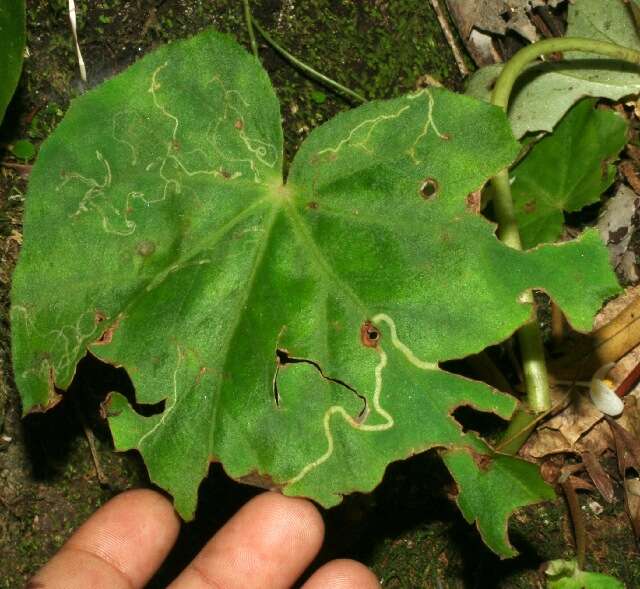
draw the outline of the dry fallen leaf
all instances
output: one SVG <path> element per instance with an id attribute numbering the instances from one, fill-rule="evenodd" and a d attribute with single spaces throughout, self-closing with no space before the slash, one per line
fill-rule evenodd
<path id="1" fill-rule="evenodd" d="M 597 227 L 609 250 L 611 261 L 619 277 L 628 283 L 637 281 L 640 277 L 640 273 L 634 252 L 628 249 L 633 234 L 639 229 L 637 212 L 640 207 L 640 196 L 625 185 L 620 185 L 614 196 L 606 202 L 599 217 Z"/>
<path id="2" fill-rule="evenodd" d="M 477 0 L 473 2 L 466 0 L 447 0 L 448 9 L 458 29 L 461 38 L 477 65 L 482 66 L 491 64 L 500 60 L 492 49 L 491 37 L 487 33 L 498 35 L 504 35 L 509 31 L 514 31 L 530 42 L 538 40 L 538 31 L 529 18 L 529 13 L 535 8 L 543 6 L 555 7 L 564 0 Z"/>

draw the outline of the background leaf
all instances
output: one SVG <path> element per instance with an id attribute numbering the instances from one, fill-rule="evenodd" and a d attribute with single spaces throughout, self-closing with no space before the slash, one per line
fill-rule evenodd
<path id="1" fill-rule="evenodd" d="M 513 398 L 438 368 L 437 362 L 466 355 L 506 339 L 532 312 L 517 297 L 532 285 L 545 288 L 576 326 L 587 330 L 603 299 L 619 290 L 596 232 L 587 232 L 576 242 L 523 253 L 504 246 L 494 236 L 494 226 L 468 208 L 467 195 L 512 161 L 519 150 L 501 109 L 436 88 L 393 100 L 373 102 L 338 116 L 309 135 L 295 159 L 286 185 L 281 180 L 282 139 L 277 100 L 260 64 L 227 37 L 209 32 L 149 54 L 125 72 L 75 101 L 55 133 L 44 143 L 31 175 L 22 254 L 12 283 L 13 364 L 26 411 L 52 406 L 72 379 L 75 365 L 88 349 L 102 360 L 125 368 L 133 381 L 137 403 L 153 406 L 142 414 L 122 395 L 113 395 L 108 408 L 116 448 L 140 450 L 153 480 L 174 495 L 177 510 L 187 519 L 194 515 L 198 485 L 212 461 L 221 461 L 230 477 L 335 505 L 347 492 L 371 490 L 381 479 L 387 464 L 433 447 L 487 449 L 474 433 L 465 433 L 451 414 L 463 404 L 508 418 L 516 405 Z"/>
<path id="2" fill-rule="evenodd" d="M 583 571 L 578 569 L 576 561 L 555 560 L 548 563 L 546 573 L 549 577 L 547 584 L 547 589 L 624 589 L 624 584 L 617 579 L 613 577 L 599 573 Z"/>
<path id="3" fill-rule="evenodd" d="M 485 543 L 497 553 L 506 556 L 513 556 L 517 553 L 508 541 L 507 534 L 508 518 L 515 509 L 545 500 L 552 500 L 556 497 L 553 489 L 542 480 L 537 466 L 512 456 L 493 454 L 487 450 L 480 454 L 467 449 L 447 451 L 443 453 L 444 462 L 458 485 L 459 491 L 456 501 L 467 522 L 476 524 Z"/>
<path id="4" fill-rule="evenodd" d="M 509 106 L 509 117 L 515 137 L 521 138 L 526 132 L 550 131 L 575 102 L 586 95 L 614 100 L 640 92 L 640 71 L 637 66 L 588 54 L 575 52 L 566 54 L 561 62 L 549 61 L 533 65 L 516 82 Z M 630 11 L 624 2 L 616 0 L 578 0 L 569 4 L 566 36 L 585 37 L 611 42 L 640 51 L 640 41 Z M 503 63 L 479 69 L 472 77 L 467 88 L 467 94 L 489 101 L 494 82 L 502 69 Z"/>
<path id="5" fill-rule="evenodd" d="M 512 171 L 512 193 L 523 246 L 528 249 L 540 243 L 555 241 L 561 234 L 564 220 L 563 211 L 576 212 L 587 205 L 598 201 L 602 193 L 611 185 L 615 178 L 615 167 L 609 164 L 626 144 L 627 122 L 612 110 L 595 109 L 595 99 L 586 99 L 574 106 L 557 126 L 553 133 L 541 139 Z"/>
<path id="6" fill-rule="evenodd" d="M 0 123 L 4 117 L 5 111 L 12 97 L 19 80 L 21 71 L 26 38 L 25 27 L 25 7 L 24 0 L 4 0 L 0 6 Z"/>

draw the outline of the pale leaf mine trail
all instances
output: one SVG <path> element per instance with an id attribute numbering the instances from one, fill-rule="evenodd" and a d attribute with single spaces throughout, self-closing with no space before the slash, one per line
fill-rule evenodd
<path id="1" fill-rule="evenodd" d="M 156 161 L 152 161 L 145 166 L 145 173 L 156 169 L 162 184 L 160 196 L 149 198 L 141 191 L 129 191 L 120 207 L 111 196 L 114 192 L 112 166 L 100 149 L 96 149 L 96 158 L 105 169 L 102 181 L 77 172 L 66 172 L 63 181 L 55 188 L 58 193 L 69 183 L 75 181 L 87 187 L 79 202 L 78 209 L 70 217 L 77 217 L 94 209 L 99 215 L 105 233 L 121 236 L 129 236 L 136 232 L 137 223 L 129 217 L 132 212 L 140 212 L 132 207 L 133 201 L 140 200 L 145 208 L 164 201 L 170 196 L 181 194 L 183 187 L 179 177 L 167 167 L 171 164 L 188 178 L 202 174 L 227 181 L 237 179 L 244 175 L 241 171 L 225 172 L 220 163 L 243 164 L 251 170 L 253 183 L 260 184 L 264 180 L 260 175 L 257 163 L 274 170 L 278 160 L 278 150 L 274 144 L 248 134 L 246 119 L 241 107 L 249 111 L 251 106 L 237 90 L 227 88 L 220 76 L 213 76 L 206 84 L 205 89 L 214 83 L 222 94 L 222 114 L 208 126 L 205 136 L 210 154 L 199 146 L 180 157 L 177 153 L 180 119 L 162 103 L 158 94 L 162 87 L 158 77 L 169 64 L 168 60 L 153 71 L 148 89 L 155 109 L 171 123 L 171 136 L 166 144 L 165 154 Z M 117 130 L 132 113 L 121 111 L 114 114 L 111 131 L 112 138 L 131 152 L 131 165 L 135 167 L 140 163 L 139 152 L 124 131 L 120 135 Z M 219 132 L 220 127 L 226 124 L 232 126 L 234 132 L 240 139 L 240 144 L 247 153 L 247 158 L 237 157 L 225 153 L 221 139 L 224 134 Z M 182 157 L 197 154 L 209 162 L 209 167 L 191 170 Z"/>
<path id="2" fill-rule="evenodd" d="M 379 432 L 391 429 L 394 425 L 394 419 L 381 405 L 380 401 L 383 385 L 383 371 L 387 364 L 387 355 L 380 342 L 376 348 L 380 358 L 374 370 L 375 386 L 372 402 L 375 412 L 384 419 L 384 423 L 372 425 L 366 425 L 369 415 L 366 415 L 361 423 L 356 420 L 340 405 L 334 405 L 328 408 L 323 417 L 323 426 L 328 449 L 318 458 L 303 467 L 297 475 L 285 482 L 284 486 L 292 485 L 299 482 L 311 471 L 324 463 L 332 456 L 334 449 L 334 441 L 330 423 L 333 415 L 340 415 L 354 429 L 364 432 Z M 372 318 L 372 324 L 383 322 L 389 326 L 392 345 L 402 353 L 409 363 L 422 370 L 429 371 L 439 370 L 437 364 L 420 360 L 398 337 L 395 323 L 391 317 L 381 312 Z"/>

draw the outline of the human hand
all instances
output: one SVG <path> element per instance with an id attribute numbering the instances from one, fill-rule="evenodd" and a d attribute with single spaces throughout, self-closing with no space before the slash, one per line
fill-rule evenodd
<path id="1" fill-rule="evenodd" d="M 268 492 L 255 497 L 240 509 L 207 544 L 171 585 L 169 589 L 275 589 L 291 587 L 318 553 L 324 537 L 324 525 L 318 510 L 308 501 Z M 169 501 L 158 493 L 148 490 L 135 490 L 120 494 L 102 507 L 81 526 L 61 549 L 29 582 L 26 589 L 141 589 L 160 566 L 178 536 L 179 520 Z M 349 560 L 334 560 L 319 568 L 301 589 L 376 589 L 380 586 L 375 576 L 362 564 Z"/>

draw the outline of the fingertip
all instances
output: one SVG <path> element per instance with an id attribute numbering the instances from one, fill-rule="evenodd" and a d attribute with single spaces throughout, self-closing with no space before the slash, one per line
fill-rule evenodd
<path id="1" fill-rule="evenodd" d="M 321 515 L 312 503 L 303 499 L 287 497 L 274 492 L 266 492 L 254 498 L 242 507 L 222 528 L 178 578 L 171 587 L 175 589 L 184 589 L 203 586 L 246 587 L 249 579 L 255 589 L 277 589 L 292 586 L 317 554 L 324 538 L 324 525 Z"/>
<path id="2" fill-rule="evenodd" d="M 303 585 L 302 589 L 380 589 L 381 586 L 378 579 L 373 572 L 364 565 L 356 561 L 348 559 L 336 559 L 324 565 L 313 574 L 307 582 Z"/>
<path id="3" fill-rule="evenodd" d="M 35 580 L 51 588 L 60 587 L 71 588 L 91 586 L 97 589 L 123 587 L 142 587 L 163 561 L 176 539 L 179 531 L 179 520 L 170 502 L 157 492 L 140 489 L 125 492 L 108 501 L 80 527 L 46 566 L 37 573 Z"/>
<path id="4" fill-rule="evenodd" d="M 261 514 L 269 514 L 271 520 L 279 522 L 284 527 L 303 534 L 308 542 L 319 550 L 324 538 L 325 528 L 323 519 L 319 511 L 311 501 L 301 498 L 285 496 L 277 492 L 265 492 L 255 497 L 244 506 L 241 511 L 247 510 Z"/>

